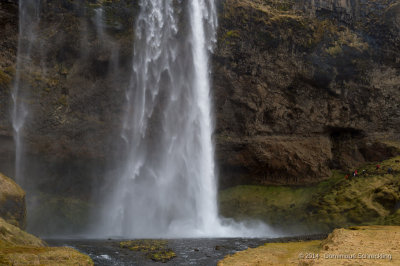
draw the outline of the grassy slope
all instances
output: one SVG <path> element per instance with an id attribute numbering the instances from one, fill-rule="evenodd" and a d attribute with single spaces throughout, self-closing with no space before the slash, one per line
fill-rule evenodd
<path id="1" fill-rule="evenodd" d="M 47 247 L 43 241 L 19 229 L 19 228 L 7 223 L 2 219 L 0 217 L 0 265 L 93 265 L 92 260 L 86 255 L 80 253 L 72 248 L 60 247 Z"/>
<path id="2" fill-rule="evenodd" d="M 359 265 L 363 264 L 378 265 L 400 265 L 400 226 L 367 226 L 350 229 L 337 229 L 329 235 L 327 239 L 320 241 L 295 242 L 287 243 L 268 243 L 263 246 L 254 249 L 250 249 L 228 256 L 217 264 L 218 266 L 231 265 L 324 265 Z M 338 255 L 355 254 L 357 257 L 359 253 L 362 254 L 390 254 L 393 259 L 357 259 L 337 259 L 327 258 L 328 255 Z M 316 259 L 305 258 L 307 255 Z"/>
<path id="3" fill-rule="evenodd" d="M 313 186 L 305 187 L 273 186 L 239 186 L 220 191 L 220 213 L 224 216 L 242 220 L 252 218 L 263 220 L 272 226 L 281 228 L 290 232 L 304 233 L 304 231 L 313 232 L 329 231 L 333 228 L 355 225 L 382 224 L 400 225 L 400 211 L 396 205 L 400 200 L 400 163 L 396 162 L 400 157 L 396 157 L 380 163 L 385 169 L 375 170 L 375 163 L 362 166 L 359 170 L 365 169 L 368 173 L 347 181 L 344 177 L 345 173 L 335 172 L 331 178 Z M 395 174 L 387 174 L 387 169 L 390 165 L 393 169 Z"/>
<path id="4" fill-rule="evenodd" d="M 11 179 L 4 175 L 0 173 L 0 216 L 4 218 L 7 222 L 24 229 L 26 223 L 25 218 L 25 192 Z"/>

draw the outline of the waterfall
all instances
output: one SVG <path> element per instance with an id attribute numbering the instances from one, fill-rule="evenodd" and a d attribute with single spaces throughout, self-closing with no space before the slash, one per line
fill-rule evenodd
<path id="1" fill-rule="evenodd" d="M 40 0 L 27 0 L 23 1 L 19 1 L 19 31 L 17 55 L 16 70 L 16 75 L 14 79 L 13 89 L 11 94 L 13 106 L 12 113 L 12 124 L 14 132 L 15 150 L 15 178 L 18 183 L 23 186 L 25 182 L 24 173 L 24 165 L 23 161 L 24 157 L 24 150 L 22 138 L 24 131 L 24 126 L 29 114 L 28 108 L 25 102 L 29 96 L 29 82 L 26 82 L 26 78 L 24 79 L 31 70 L 29 66 L 32 64 L 32 50 L 34 45 L 38 40 L 36 34 L 36 30 L 40 21 Z"/>
<path id="2" fill-rule="evenodd" d="M 213 122 L 211 112 L 209 54 L 215 42 L 217 20 L 214 0 L 169 1 L 157 0 L 140 0 L 140 13 L 136 22 L 134 52 L 131 82 L 126 92 L 126 111 L 121 133 L 125 145 L 123 169 L 111 177 L 113 182 L 108 189 L 96 236 L 151 237 L 236 236 L 243 235 L 265 234 L 264 226 L 259 232 L 247 230 L 243 225 L 234 224 L 224 225 L 218 217 L 216 179 L 214 161 L 214 149 L 212 140 Z"/>
<path id="3" fill-rule="evenodd" d="M 111 152 L 114 158 L 108 160 L 105 186 L 92 193 L 92 201 L 100 204 L 100 209 L 93 208 L 92 236 L 101 237 L 115 236 L 124 237 L 188 237 L 247 236 L 271 235 L 265 225 L 249 227 L 218 218 L 216 173 L 214 162 L 213 125 L 209 58 L 216 41 L 217 16 L 214 0 L 169 1 L 159 0 L 139 0 L 140 10 L 133 29 L 133 55 L 130 74 L 124 75 L 126 60 L 123 56 L 126 51 L 118 38 L 118 25 L 111 25 L 108 19 L 114 12 L 105 0 L 100 2 L 87 12 L 93 11 L 92 23 L 86 19 L 86 11 L 76 16 L 82 26 L 77 34 L 81 36 L 79 53 L 72 54 L 68 78 L 54 71 L 63 67 L 64 58 L 53 58 L 56 50 L 47 50 L 53 45 L 44 37 L 49 25 L 45 23 L 40 24 L 40 0 L 19 0 L 20 26 L 16 72 L 12 97 L 13 103 L 12 118 L 16 148 L 16 180 L 27 191 L 28 219 L 28 230 L 38 230 L 42 232 L 70 232 L 70 225 L 58 217 L 55 209 L 41 208 L 48 200 L 58 196 L 48 191 L 46 197 L 40 197 L 49 180 L 55 183 L 57 178 L 70 178 L 69 173 L 64 173 L 65 167 L 51 169 L 47 163 L 38 167 L 27 156 L 36 157 L 30 153 L 35 149 L 35 134 L 52 134 L 46 130 L 66 130 L 65 125 L 48 126 L 47 113 L 40 113 L 41 97 L 40 90 L 47 88 L 42 84 L 31 85 L 32 80 L 48 80 L 49 76 L 60 82 L 67 82 L 79 77 L 84 81 L 85 64 L 89 60 L 106 62 L 97 77 L 94 86 L 104 92 L 111 88 L 117 92 L 126 87 L 120 133 L 122 146 L 116 139 L 115 147 L 120 147 L 118 155 Z M 67 117 L 77 106 L 58 103 L 53 106 Z M 62 86 L 48 85 L 65 97 Z M 50 217 L 54 219 L 43 228 L 43 217 Z M 103 182 L 102 177 L 94 181 L 94 187 Z M 78 99 L 76 94 L 71 94 L 71 103 Z M 53 7 L 46 0 L 44 4 L 50 11 Z M 67 31 L 60 35 L 60 39 L 69 37 Z M 53 51 L 52 57 L 46 55 L 46 51 Z M 57 158 L 63 166 L 62 158 Z M 53 103 L 48 99 L 45 104 Z M 58 114 L 54 119 L 59 120 Z"/>

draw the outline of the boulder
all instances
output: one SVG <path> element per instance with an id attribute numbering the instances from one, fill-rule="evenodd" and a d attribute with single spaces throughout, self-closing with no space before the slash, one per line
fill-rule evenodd
<path id="1" fill-rule="evenodd" d="M 25 192 L 12 180 L 4 175 L 0 173 L 0 217 L 4 219 L 9 223 L 23 229 L 26 225 L 26 213 L 25 196 Z"/>

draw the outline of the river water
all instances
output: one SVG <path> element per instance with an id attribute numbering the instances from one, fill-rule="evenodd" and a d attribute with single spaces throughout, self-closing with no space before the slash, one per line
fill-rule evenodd
<path id="1" fill-rule="evenodd" d="M 122 240 L 116 240 L 112 239 L 106 240 L 86 240 L 82 239 L 78 240 L 70 239 L 56 239 L 46 240 L 49 245 L 56 246 L 67 246 L 72 247 L 83 253 L 89 255 L 97 265 L 161 265 L 216 265 L 218 261 L 222 259 L 227 255 L 250 248 L 254 248 L 265 243 L 323 239 L 326 235 L 321 234 L 319 235 L 313 235 L 296 237 L 274 238 L 226 238 L 168 239 L 168 247 L 175 252 L 177 256 L 171 260 L 165 263 L 157 262 L 147 258 L 144 253 L 137 251 L 133 251 L 126 248 L 121 248 L 119 244 Z"/>

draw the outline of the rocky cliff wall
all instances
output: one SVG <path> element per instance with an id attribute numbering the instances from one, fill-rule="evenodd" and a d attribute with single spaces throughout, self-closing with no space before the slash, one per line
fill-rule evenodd
<path id="1" fill-rule="evenodd" d="M 227 0 L 220 4 L 220 21 L 218 46 L 214 59 L 215 104 L 217 119 L 217 155 L 220 166 L 222 187 L 236 183 L 250 183 L 303 184 L 317 181 L 330 176 L 330 169 L 335 168 L 351 170 L 362 162 L 378 160 L 394 154 L 397 150 L 382 143 L 382 139 L 399 139 L 400 121 L 399 30 L 398 1 L 388 1 L 368 10 L 357 1 L 269 1 Z M 376 1 L 366 1 L 367 7 L 376 5 Z"/>
<path id="2" fill-rule="evenodd" d="M 97 1 L 60 1 L 41 1 L 39 26 L 33 29 L 36 36 L 35 41 L 31 42 L 31 60 L 26 60 L 26 54 L 22 59 L 20 86 L 24 93 L 22 100 L 29 113 L 22 134 L 23 146 L 20 151 L 22 160 L 19 170 L 24 177 L 22 186 L 27 192 L 28 218 L 28 231 L 40 234 L 64 233 L 81 230 L 88 217 L 88 203 L 92 198 L 95 189 L 101 189 L 100 185 L 110 165 L 116 166 L 110 161 L 118 157 L 121 147 L 113 143 L 120 138 L 118 132 L 121 123 L 125 90 L 130 77 L 132 50 L 133 22 L 137 8 L 137 1 L 105 1 L 104 6 L 104 17 L 100 22 L 106 35 L 99 31 L 99 23 L 96 19 Z M 18 1 L 1 1 L 0 6 L 0 102 L 0 168 L 5 174 L 14 177 L 15 148 L 11 117 L 12 104 L 11 93 L 15 79 L 16 60 L 18 41 Z M 23 36 L 20 40 L 22 46 L 28 45 L 28 36 Z"/>
<path id="3" fill-rule="evenodd" d="M 10 94 L 15 68 L 14 68 L 16 56 L 18 33 L 18 6 L 14 3 L 10 3 L 5 1 L 0 3 L 0 52 L 0 148 L 0 170 L 10 175 L 12 174 L 14 156 L 13 152 L 14 146 L 12 136 L 12 129 L 10 121 Z"/>
<path id="4" fill-rule="evenodd" d="M 120 123 L 126 86 L 129 81 L 130 65 L 132 50 L 132 27 L 137 1 L 120 1 L 105 3 L 103 22 L 107 36 L 100 36 L 95 13 L 98 6 L 94 1 L 82 1 L 74 2 L 62 0 L 58 1 L 42 1 L 40 12 L 40 21 L 38 27 L 33 29 L 37 35 L 35 41 L 31 43 L 31 61 L 25 60 L 21 72 L 20 86 L 24 94 L 23 101 L 29 113 L 22 135 L 23 139 L 23 173 L 34 178 L 27 178 L 28 182 L 25 186 L 38 188 L 42 191 L 82 195 L 86 198 L 90 197 L 90 189 L 104 170 L 105 161 L 110 158 L 109 154 L 118 154 L 118 147 L 113 145 L 112 138 L 118 138 L 117 133 Z M 0 168 L 13 177 L 14 165 L 13 134 L 11 116 L 12 104 L 11 95 L 15 74 L 16 57 L 18 41 L 18 8 L 17 1 L 1 2 L 0 34 L 5 37 L 0 39 L 0 159 Z M 29 44 L 28 35 L 20 39 L 23 47 Z"/>
<path id="5" fill-rule="evenodd" d="M 293 1 L 219 0 L 219 22 L 218 43 L 213 60 L 214 103 L 216 114 L 216 134 L 217 156 L 222 187 L 248 183 L 301 184 L 315 182 L 328 177 L 332 168 L 350 169 L 367 160 L 378 160 L 397 152 L 380 141 L 396 139 L 400 131 L 399 18 L 399 1 Z M 114 145 L 123 112 L 124 89 L 129 81 L 133 37 L 132 26 L 138 1 L 105 1 L 105 31 L 108 37 L 99 37 L 96 26 L 94 1 L 73 2 L 72 1 L 43 1 L 43 17 L 40 23 L 41 44 L 33 47 L 33 52 L 38 52 L 31 65 L 27 65 L 23 83 L 31 89 L 27 100 L 32 117 L 24 134 L 28 173 L 37 175 L 36 184 L 43 191 L 87 196 L 103 174 L 103 165 L 118 154 L 121 147 Z M 18 7 L 15 1 L 1 1 L 0 10 L 0 56 L 0 168 L 13 176 L 13 144 L 10 120 L 10 92 L 15 71 L 15 61 L 18 36 Z"/>

